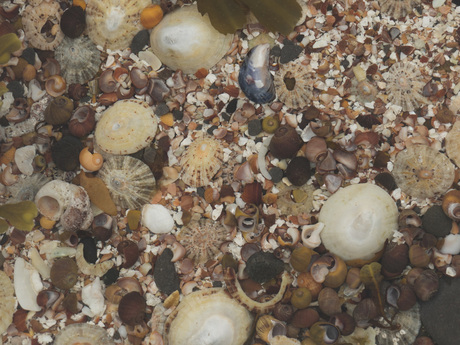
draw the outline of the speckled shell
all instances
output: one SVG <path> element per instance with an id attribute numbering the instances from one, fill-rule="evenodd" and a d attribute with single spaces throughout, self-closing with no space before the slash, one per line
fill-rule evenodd
<path id="1" fill-rule="evenodd" d="M 447 135 L 445 144 L 446 148 L 446 152 L 449 158 L 453 160 L 457 167 L 460 167 L 460 121 L 456 121 L 451 129 Z"/>
<path id="2" fill-rule="evenodd" d="M 11 323 L 13 319 L 13 314 L 15 310 L 15 306 L 14 289 L 13 285 L 10 279 L 4 271 L 0 271 L 0 334 L 3 334 Z"/>
<path id="3" fill-rule="evenodd" d="M 379 0 L 378 3 L 379 3 L 381 12 L 393 18 L 397 19 L 405 17 L 407 14 L 411 13 L 416 6 L 420 5 L 421 1 L 419 0 Z"/>
<path id="4" fill-rule="evenodd" d="M 221 166 L 223 158 L 223 148 L 220 142 L 212 138 L 201 138 L 195 140 L 187 149 L 181 159 L 182 173 L 182 180 L 188 185 L 194 187 L 207 186 L 212 179 L 219 170 Z"/>
<path id="5" fill-rule="evenodd" d="M 422 95 L 422 90 L 424 85 L 423 78 L 416 64 L 408 62 L 397 62 L 391 66 L 386 77 L 387 87 L 388 101 L 396 105 L 401 106 L 403 111 L 412 111 L 418 108 L 420 104 L 425 102 L 424 98 Z"/>
<path id="6" fill-rule="evenodd" d="M 398 186 L 406 193 L 413 197 L 424 198 L 432 197 L 446 192 L 450 187 L 454 181 L 455 175 L 455 167 L 445 155 L 428 146 L 422 145 L 414 145 L 399 153 L 396 157 L 392 173 Z M 420 178 L 420 174 L 428 176 L 425 178 Z"/>
<path id="7" fill-rule="evenodd" d="M 149 203 L 149 198 L 155 187 L 155 179 L 149 167 L 144 163 L 138 159 L 128 156 L 114 156 L 107 159 L 99 172 L 98 176 L 104 181 L 110 193 L 115 204 L 124 208 L 137 209 L 144 204 Z"/>
<path id="8" fill-rule="evenodd" d="M 109 48 L 110 50 L 124 49 L 130 46 L 132 40 L 136 33 L 143 29 L 140 23 L 140 14 L 143 9 L 152 3 L 150 0 L 88 0 L 86 10 L 87 34 L 94 43 L 101 46 L 105 49 Z"/>
<path id="9" fill-rule="evenodd" d="M 162 20 L 153 30 L 150 37 L 151 47 L 156 56 L 160 59 L 162 63 L 174 70 L 179 69 L 187 74 L 194 73 L 200 68 L 210 69 L 224 56 L 229 49 L 233 39 L 233 35 L 224 35 L 215 30 L 210 23 L 208 15 L 203 16 L 198 12 L 196 4 L 189 6 L 185 6 L 166 15 Z"/>
<path id="10" fill-rule="evenodd" d="M 33 47 L 43 50 L 52 50 L 58 46 L 62 41 L 64 37 L 59 24 L 63 12 L 58 2 L 56 1 L 44 1 L 38 5 L 28 5 L 25 9 L 22 15 L 22 22 L 26 38 Z M 43 28 L 48 21 L 53 22 L 53 27 L 56 31 L 54 38 L 46 37 L 44 33 L 41 32 Z"/>
<path id="11" fill-rule="evenodd" d="M 224 289 L 217 288 L 203 290 L 197 291 L 185 296 L 178 306 L 168 318 L 165 324 L 165 345 L 200 345 L 204 344 L 223 345 L 242 345 L 250 335 L 252 330 L 253 318 L 249 311 L 232 298 L 228 296 Z"/>
<path id="12" fill-rule="evenodd" d="M 59 63 L 62 70 L 62 74 L 68 85 L 75 83 L 83 84 L 95 76 L 99 69 L 101 63 L 100 56 L 100 52 L 88 37 L 84 36 L 74 39 L 66 37 L 59 46 L 55 49 L 55 58 Z"/>
<path id="13" fill-rule="evenodd" d="M 389 328 L 375 328 L 376 332 L 376 344 L 383 345 L 392 345 L 396 344 L 403 345 L 412 345 L 417 337 L 419 333 L 421 325 L 419 304 L 416 304 L 414 307 L 406 311 L 399 311 L 394 318 L 390 317 L 388 318 L 393 320 L 393 324 L 401 325 L 398 330 L 392 330 Z M 385 311 L 389 311 L 387 307 Z M 383 325 L 386 325 L 385 321 Z"/>
<path id="14" fill-rule="evenodd" d="M 119 100 L 104 112 L 96 127 L 95 134 L 95 139 L 99 148 L 106 153 L 118 155 L 130 154 L 138 151 L 149 145 L 153 140 L 157 130 L 158 122 L 152 108 L 145 102 L 135 99 Z"/>
<path id="15" fill-rule="evenodd" d="M 106 330 L 98 326 L 85 323 L 79 324 L 69 324 L 59 332 L 56 336 L 53 345 L 76 345 L 80 344 L 97 345 L 113 345 L 116 343 L 110 337 L 107 333 Z"/>

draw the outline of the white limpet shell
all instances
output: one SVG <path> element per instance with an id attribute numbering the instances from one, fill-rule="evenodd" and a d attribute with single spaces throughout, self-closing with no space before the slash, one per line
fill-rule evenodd
<path id="1" fill-rule="evenodd" d="M 321 235 L 322 243 L 331 252 L 346 261 L 353 260 L 370 260 L 383 248 L 385 241 L 391 237 L 394 231 L 398 229 L 398 210 L 396 204 L 388 193 L 380 187 L 369 183 L 352 185 L 339 190 L 326 201 L 319 214 L 319 221 L 325 224 Z"/>
<path id="2" fill-rule="evenodd" d="M 21 258 L 17 258 L 14 267 L 14 288 L 16 296 L 21 307 L 26 310 L 33 311 L 40 311 L 41 307 L 37 303 L 37 297 L 39 292 L 43 289 L 43 285 L 37 270 L 31 265 Z"/>
<path id="3" fill-rule="evenodd" d="M 236 301 L 227 295 L 224 289 L 220 288 L 212 288 L 194 292 L 184 297 L 178 306 L 168 318 L 165 325 L 165 345 L 201 345 L 205 344 L 222 345 L 242 345 L 247 339 L 251 333 L 253 322 L 253 318 L 250 312 Z"/>
<path id="4" fill-rule="evenodd" d="M 113 345 L 116 343 L 109 336 L 107 332 L 104 328 L 86 323 L 76 323 L 72 324 L 69 324 L 58 333 L 55 338 L 54 345 L 76 345 L 80 344 L 99 345 Z"/>
<path id="5" fill-rule="evenodd" d="M 34 145 L 28 145 L 17 149 L 14 156 L 14 160 L 20 172 L 30 177 L 34 172 L 33 160 L 35 159 L 36 149 Z"/>
<path id="6" fill-rule="evenodd" d="M 443 246 L 439 249 L 441 253 L 446 254 L 456 255 L 460 253 L 460 235 L 458 234 L 448 234 L 443 240 L 442 245 Z"/>
<path id="7" fill-rule="evenodd" d="M 220 33 L 211 25 L 208 14 L 202 16 L 198 10 L 196 4 L 189 6 L 185 6 L 166 15 L 162 20 L 152 31 L 150 38 L 151 46 L 154 53 L 165 65 L 174 70 L 180 69 L 183 73 L 188 74 L 195 73 L 198 69 L 203 68 L 209 69 L 222 59 L 229 49 L 233 40 L 233 35 L 225 35 Z"/>
<path id="8" fill-rule="evenodd" d="M 174 221 L 168 209 L 162 205 L 158 204 L 147 204 L 142 207 L 142 212 L 141 221 L 142 225 L 146 227 L 153 233 L 159 234 L 164 233 L 168 233 L 173 230 L 174 225 Z"/>
<path id="9" fill-rule="evenodd" d="M 114 263 L 113 261 L 106 261 L 95 264 L 88 263 L 85 259 L 83 252 L 84 246 L 81 242 L 77 247 L 75 257 L 77 265 L 81 272 L 87 275 L 93 275 L 98 277 L 102 277 L 107 271 L 113 267 Z"/>
<path id="10" fill-rule="evenodd" d="M 3 334 L 12 322 L 15 309 L 14 287 L 10 279 L 4 271 L 0 271 L 0 334 Z"/>
<path id="11" fill-rule="evenodd" d="M 103 152 L 116 155 L 125 155 L 137 152 L 150 144 L 154 139 L 158 126 L 158 121 L 151 107 L 144 101 L 132 99 L 118 101 L 104 112 L 96 127 L 95 134 L 95 138 L 97 145 Z"/>

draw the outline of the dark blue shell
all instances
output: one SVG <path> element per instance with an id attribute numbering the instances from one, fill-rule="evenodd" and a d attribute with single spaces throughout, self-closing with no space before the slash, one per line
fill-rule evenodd
<path id="1" fill-rule="evenodd" d="M 271 102 L 275 99 L 276 95 L 273 79 L 273 77 L 269 71 L 268 61 L 269 49 L 264 49 L 260 46 L 256 46 L 249 51 L 240 69 L 238 80 L 241 89 L 248 99 L 255 103 L 262 104 Z M 258 67 L 254 66 L 254 59 L 261 59 L 260 54 L 265 54 L 266 56 L 262 57 L 266 62 L 264 66 Z"/>

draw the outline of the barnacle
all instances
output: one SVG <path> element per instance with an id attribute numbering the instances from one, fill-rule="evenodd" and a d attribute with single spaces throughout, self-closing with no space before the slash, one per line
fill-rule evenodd
<path id="1" fill-rule="evenodd" d="M 403 151 L 399 152 L 395 159 L 394 166 L 392 173 L 398 186 L 400 187 L 402 191 L 414 197 L 427 198 L 441 194 L 448 190 L 454 181 L 455 175 L 455 167 L 445 155 L 428 146 L 422 145 L 413 145 Z"/>
<path id="2" fill-rule="evenodd" d="M 95 76 L 98 70 L 101 62 L 100 57 L 100 52 L 88 37 L 84 36 L 74 39 L 66 37 L 56 49 L 55 54 L 55 58 L 59 63 L 62 70 L 62 74 L 68 84 L 83 84 Z"/>
<path id="3" fill-rule="evenodd" d="M 415 64 L 408 62 L 399 62 L 392 65 L 389 70 L 386 78 L 387 86 L 388 100 L 396 105 L 401 106 L 403 111 L 412 111 L 418 108 L 420 104 L 424 102 L 424 99 L 422 95 L 422 90 L 424 85 L 422 76 L 418 68 Z"/>
<path id="4" fill-rule="evenodd" d="M 279 72 L 275 74 L 274 82 L 279 101 L 283 102 L 288 108 L 299 109 L 306 107 L 312 100 L 313 92 L 313 84 L 315 80 L 312 74 L 306 72 L 306 67 L 298 61 L 292 61 L 284 65 L 281 65 Z"/>
<path id="5" fill-rule="evenodd" d="M 402 18 L 411 13 L 415 7 L 421 4 L 421 0 L 379 0 L 378 2 L 380 6 L 381 12 L 387 15 L 396 19 Z"/>
<path id="6" fill-rule="evenodd" d="M 220 253 L 220 245 L 227 239 L 228 233 L 227 229 L 219 223 L 204 218 L 199 221 L 190 223 L 187 227 L 184 227 L 178 235 L 178 239 L 182 245 L 186 248 L 187 256 L 192 259 L 198 264 L 202 264 L 213 258 Z"/>
<path id="7" fill-rule="evenodd" d="M 313 208 L 313 193 L 315 189 L 313 185 L 305 184 L 301 187 L 295 186 L 287 186 L 281 183 L 276 186 L 279 190 L 277 201 L 277 205 L 279 210 L 281 214 L 286 215 L 292 215 L 297 216 L 303 214 L 308 214 Z"/>
<path id="8" fill-rule="evenodd" d="M 105 183 L 111 194 L 113 201 L 118 205 L 124 208 L 136 209 L 144 204 L 149 202 L 149 198 L 155 187 L 155 179 L 149 167 L 144 163 L 138 159 L 128 156 L 114 156 L 108 158 L 105 162 L 98 175 Z"/>

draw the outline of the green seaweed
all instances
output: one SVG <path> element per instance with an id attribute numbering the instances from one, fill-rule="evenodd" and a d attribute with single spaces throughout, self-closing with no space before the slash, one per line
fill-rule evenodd
<path id="1" fill-rule="evenodd" d="M 35 225 L 34 218 L 38 216 L 38 211 L 36 206 L 34 202 L 30 201 L 23 201 L 18 203 L 1 205 L 0 208 L 0 216 L 7 220 L 10 224 L 20 230 L 25 231 L 31 231 Z"/>
<path id="2" fill-rule="evenodd" d="M 208 13 L 211 23 L 215 29 L 224 34 L 234 33 L 237 30 L 242 28 L 246 23 L 249 12 L 252 12 L 259 22 L 272 32 L 279 32 L 287 36 L 294 28 L 301 16 L 302 10 L 300 4 L 295 0 L 285 0 L 281 1 L 277 0 L 197 0 L 198 9 L 202 15 Z"/>
<path id="3" fill-rule="evenodd" d="M 0 36 L 0 64 L 4 64 L 8 62 L 10 58 L 12 53 L 18 50 L 22 47 L 22 43 L 19 39 L 17 35 L 13 33 L 9 33 L 4 35 Z"/>

